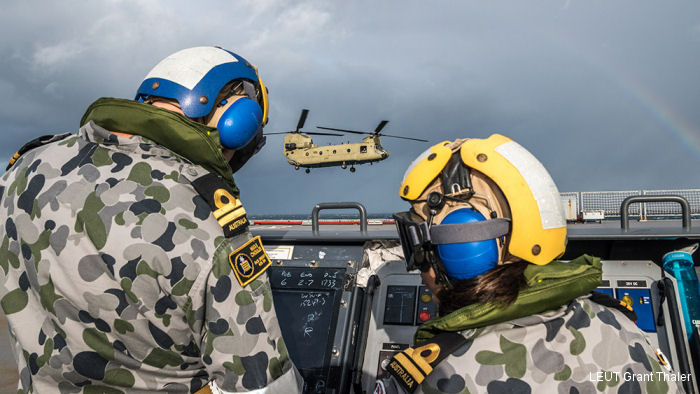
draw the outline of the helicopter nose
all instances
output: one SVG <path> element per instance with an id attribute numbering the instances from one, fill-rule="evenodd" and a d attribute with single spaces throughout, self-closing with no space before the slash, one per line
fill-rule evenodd
<path id="1" fill-rule="evenodd" d="M 389 155 L 390 154 L 386 151 L 385 150 L 382 154 L 382 159 L 384 159 L 388 157 Z"/>

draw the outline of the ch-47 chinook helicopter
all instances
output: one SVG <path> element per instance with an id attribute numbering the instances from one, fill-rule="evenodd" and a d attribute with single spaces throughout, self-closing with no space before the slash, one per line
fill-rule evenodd
<path id="1" fill-rule="evenodd" d="M 283 153 L 288 160 L 289 164 L 294 166 L 297 171 L 301 166 L 306 168 L 305 172 L 309 173 L 311 168 L 338 166 L 344 169 L 350 166 L 350 171 L 355 172 L 354 165 L 377 162 L 388 158 L 389 154 L 381 145 L 380 136 L 406 139 L 424 142 L 429 141 L 422 139 L 381 134 L 381 130 L 387 125 L 387 120 L 382 120 L 373 132 L 366 132 L 318 126 L 316 127 L 320 129 L 356 134 L 367 134 L 368 136 L 363 138 L 361 142 L 322 146 L 315 145 L 309 135 L 319 135 L 340 136 L 344 134 L 321 132 L 301 132 L 308 115 L 309 109 L 303 109 L 300 116 L 296 129 L 288 132 L 266 133 L 266 135 L 285 134 Z"/>

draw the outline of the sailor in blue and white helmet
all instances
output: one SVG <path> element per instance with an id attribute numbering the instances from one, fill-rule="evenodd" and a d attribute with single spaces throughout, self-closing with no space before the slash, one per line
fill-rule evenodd
<path id="1" fill-rule="evenodd" d="M 135 99 L 99 98 L 86 109 L 76 134 L 47 135 L 28 142 L 16 152 L 0 182 L 0 242 L 9 252 L 0 254 L 0 278 L 1 305 L 11 330 L 19 377 L 18 392 L 81 391 L 83 387 L 112 392 L 257 392 L 276 393 L 301 392 L 303 379 L 289 357 L 271 296 L 267 269 L 271 264 L 259 236 L 254 238 L 232 174 L 263 144 L 262 129 L 268 115 L 267 92 L 254 67 L 241 56 L 217 47 L 200 47 L 181 50 L 158 63 L 140 84 Z M 37 239 L 39 228 L 46 242 L 32 253 L 22 253 L 24 242 Z"/>
<path id="2" fill-rule="evenodd" d="M 147 75 L 139 87 L 135 99 L 168 109 L 183 113 L 187 117 L 218 129 L 221 145 L 227 150 L 226 155 L 233 172 L 237 171 L 249 158 L 260 150 L 265 143 L 265 138 L 262 134 L 262 128 L 267 123 L 269 110 L 267 90 L 257 73 L 257 68 L 239 55 L 218 47 L 195 47 L 178 51 L 159 62 Z"/>

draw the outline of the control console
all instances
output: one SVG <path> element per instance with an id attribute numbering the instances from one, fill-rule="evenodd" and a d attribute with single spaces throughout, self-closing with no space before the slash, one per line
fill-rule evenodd
<path id="1" fill-rule="evenodd" d="M 375 291 L 364 357 L 362 388 L 365 392 L 371 392 L 377 379 L 387 376 L 383 368 L 395 353 L 413 345 L 413 336 L 418 325 L 437 316 L 437 308 L 428 289 L 422 285 L 420 275 L 416 272 L 406 273 L 405 263 L 396 261 L 385 264 L 377 273 L 380 285 Z M 661 350 L 670 360 L 673 366 L 679 356 L 674 344 L 677 340 L 672 333 L 671 311 L 660 295 L 658 282 L 662 277 L 661 269 L 651 261 L 603 261 L 603 283 L 597 290 L 624 301 L 633 308 L 638 317 L 637 324 L 646 333 L 653 347 Z"/>

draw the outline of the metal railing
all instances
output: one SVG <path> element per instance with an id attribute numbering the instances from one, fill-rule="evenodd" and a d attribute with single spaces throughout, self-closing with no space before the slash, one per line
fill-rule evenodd
<path id="1" fill-rule="evenodd" d="M 700 189 L 669 189 L 665 190 L 639 190 L 617 191 L 575 192 L 560 193 L 567 219 L 574 220 L 580 219 L 583 212 L 602 211 L 606 218 L 619 218 L 621 205 L 625 199 L 635 196 L 662 196 L 673 195 L 682 197 L 688 202 L 690 216 L 700 217 Z M 678 203 L 666 201 L 655 201 L 645 200 L 642 202 L 628 206 L 627 216 L 643 220 L 670 217 L 680 217 L 684 214 L 682 208 Z"/>

